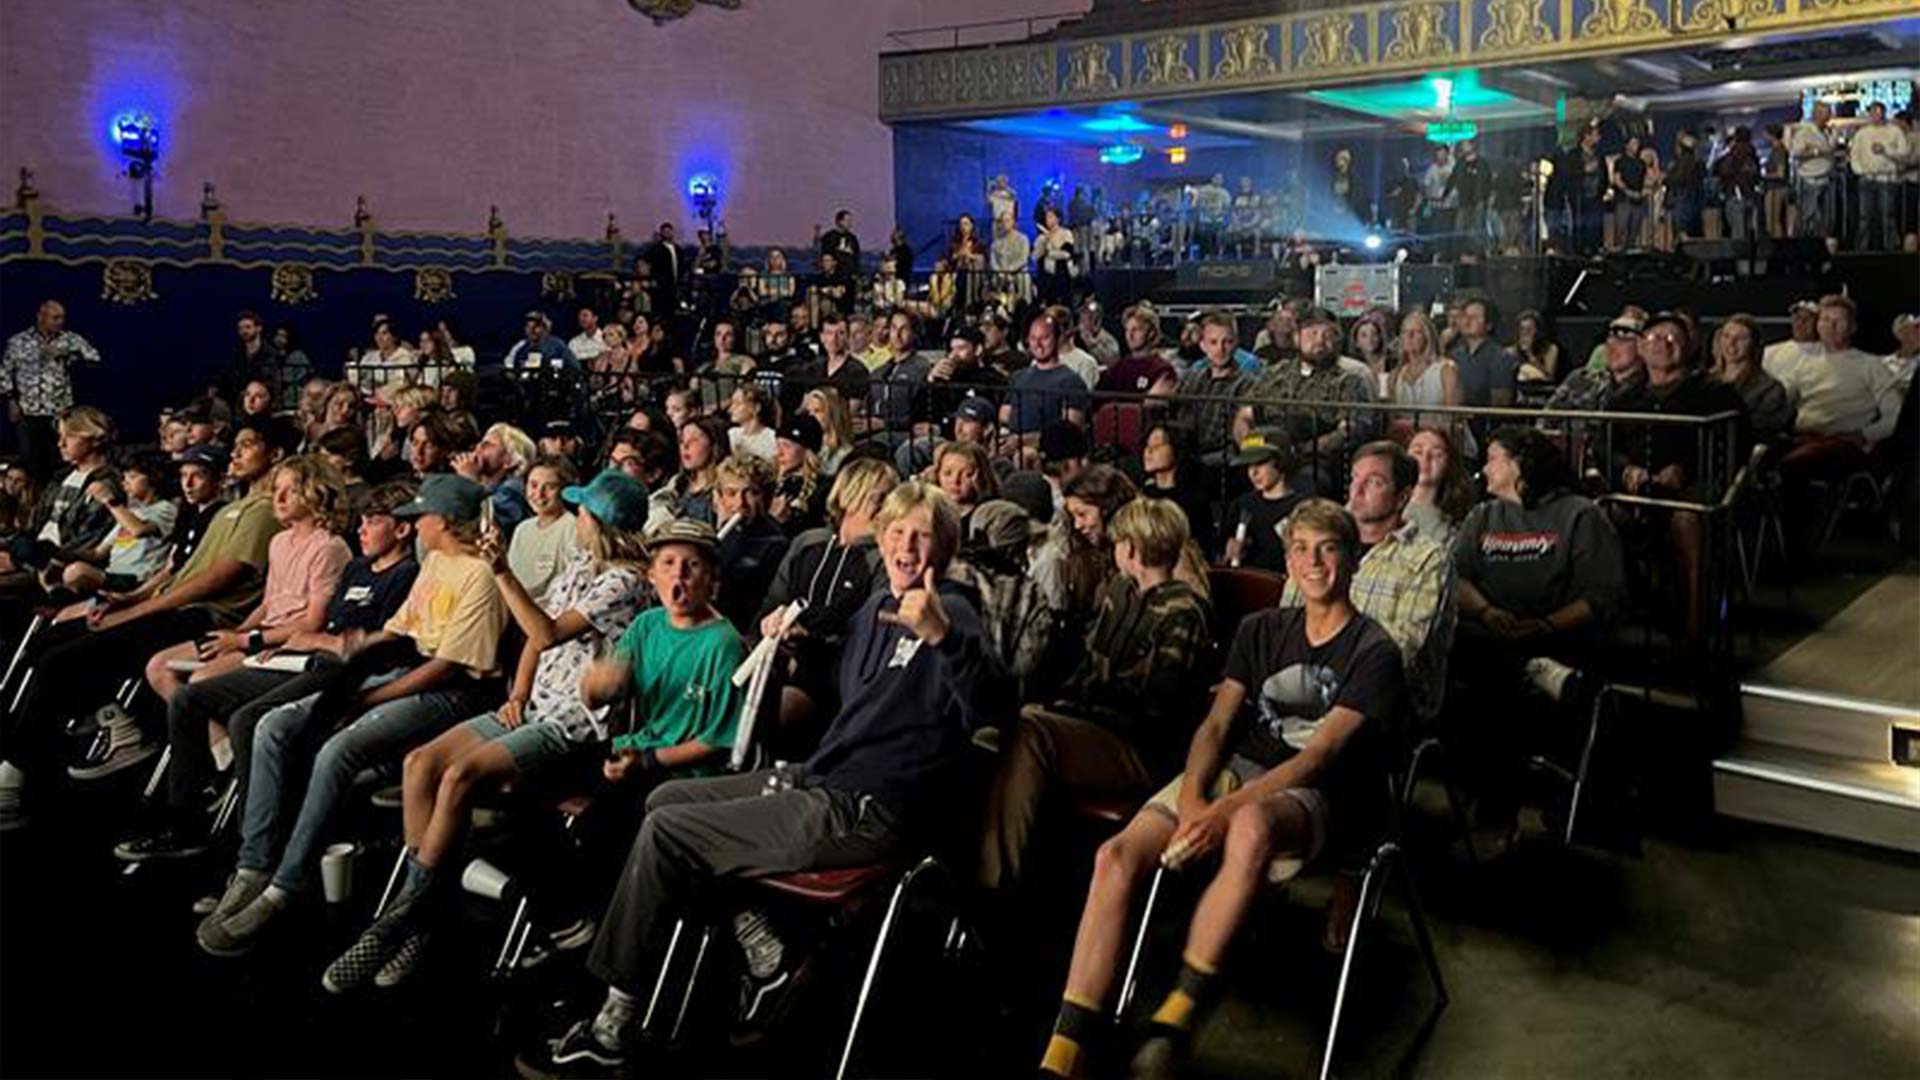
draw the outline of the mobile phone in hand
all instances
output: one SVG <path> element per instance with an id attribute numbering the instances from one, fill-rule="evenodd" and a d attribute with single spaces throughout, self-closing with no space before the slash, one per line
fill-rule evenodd
<path id="1" fill-rule="evenodd" d="M 480 510 L 480 525 L 483 533 L 491 533 L 497 531 L 495 512 L 495 507 L 490 497 L 483 501 Z"/>

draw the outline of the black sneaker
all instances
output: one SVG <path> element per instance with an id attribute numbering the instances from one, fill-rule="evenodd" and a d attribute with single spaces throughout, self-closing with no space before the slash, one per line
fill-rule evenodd
<path id="1" fill-rule="evenodd" d="M 1137 1049 L 1130 1063 L 1128 1072 L 1129 1080 L 1171 1080 L 1180 1075 L 1188 1056 L 1190 1039 L 1186 1034 L 1160 1024 L 1151 1024 L 1149 1033 Z"/>
<path id="2" fill-rule="evenodd" d="M 574 1078 L 612 1078 L 622 1074 L 628 1057 L 624 1047 L 609 1047 L 593 1036 L 593 1018 L 578 1020 L 562 1037 L 548 1041 L 519 1055 L 515 1061 L 516 1072 L 529 1080 L 570 1080 Z"/>
<path id="3" fill-rule="evenodd" d="M 210 849 L 212 841 L 205 831 L 169 825 L 148 834 L 129 839 L 115 846 L 114 855 L 123 861 L 139 862 L 151 859 L 187 858 L 201 854 Z"/>
<path id="4" fill-rule="evenodd" d="M 787 950 L 788 963 L 765 978 L 757 978 L 748 972 L 741 976 L 735 1023 L 730 1039 L 734 1046 L 745 1048 L 762 1042 L 779 1026 L 800 996 L 800 990 L 811 980 L 812 970 L 810 956 L 800 956 L 795 960 L 796 952 L 790 945 Z"/>

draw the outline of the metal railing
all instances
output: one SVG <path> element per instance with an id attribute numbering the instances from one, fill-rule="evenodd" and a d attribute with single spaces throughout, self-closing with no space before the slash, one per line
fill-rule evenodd
<path id="1" fill-rule="evenodd" d="M 890 47 L 883 52 L 908 52 L 1016 42 L 1033 38 L 1037 34 L 1053 29 L 1066 21 L 1079 18 L 1086 14 L 1086 9 L 1022 16 L 893 31 L 886 34 Z"/>

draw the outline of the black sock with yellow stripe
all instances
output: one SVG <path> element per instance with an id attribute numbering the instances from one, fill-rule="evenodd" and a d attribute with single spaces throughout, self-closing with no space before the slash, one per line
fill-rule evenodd
<path id="1" fill-rule="evenodd" d="M 1212 1004 L 1217 971 L 1211 967 L 1198 963 L 1190 957 L 1184 957 L 1182 967 L 1175 985 L 1151 1018 L 1150 1022 L 1156 1034 L 1169 1034 L 1185 1037 L 1191 1034 L 1200 1012 Z"/>
<path id="2" fill-rule="evenodd" d="M 1086 1076 L 1088 1054 L 1111 1026 L 1112 1018 L 1094 1004 L 1080 1000 L 1070 994 L 1064 998 L 1040 1067 L 1042 1074 L 1073 1078 Z"/>

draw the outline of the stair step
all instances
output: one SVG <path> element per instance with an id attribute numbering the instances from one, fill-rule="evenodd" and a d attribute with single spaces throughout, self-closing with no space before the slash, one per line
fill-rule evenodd
<path id="1" fill-rule="evenodd" d="M 1715 808 L 1721 815 L 1777 825 L 1920 854 L 1920 770 L 1891 765 L 1883 755 L 1878 762 L 1861 761 L 1748 739 L 1714 763 Z"/>
<path id="2" fill-rule="evenodd" d="M 1887 762 L 1890 754 L 1890 730 L 1892 723 L 1920 724 L 1920 709 L 1843 695 L 1761 683 L 1742 683 L 1742 736 L 1749 742 L 1772 744 L 1866 762 Z"/>

